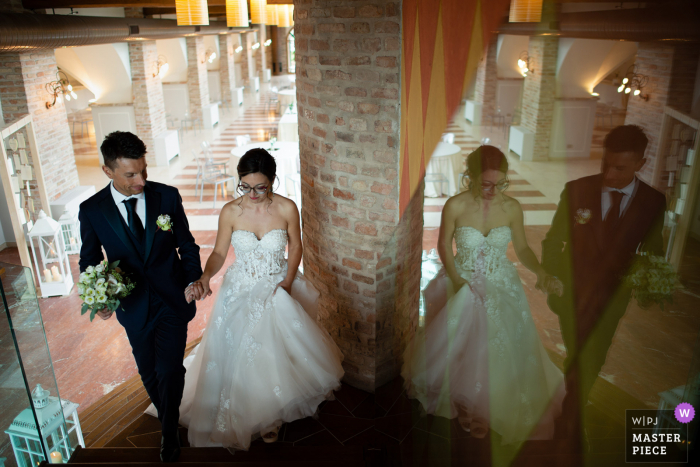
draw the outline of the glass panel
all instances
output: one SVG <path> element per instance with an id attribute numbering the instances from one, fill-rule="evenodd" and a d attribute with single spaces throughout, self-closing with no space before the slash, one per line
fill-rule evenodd
<path id="1" fill-rule="evenodd" d="M 65 460 L 69 458 L 74 444 L 65 437 L 67 431 L 64 412 L 67 402 L 60 399 L 31 270 L 17 265 L 0 263 L 0 287 L 6 319 L 0 320 L 0 415 L 2 430 L 0 434 L 0 455 L 6 458 L 5 466 L 36 465 L 53 451 L 58 451 Z M 36 400 L 32 404 L 32 393 Z M 42 447 L 41 439 L 45 440 Z M 36 430 L 39 425 L 40 433 Z"/>
<path id="2" fill-rule="evenodd" d="M 688 197 L 691 175 L 696 158 L 694 151 L 696 136 L 696 130 L 683 122 L 667 115 L 667 121 L 662 134 L 663 147 L 658 151 L 661 155 L 660 166 L 661 171 L 656 188 L 667 195 L 667 210 L 664 228 L 664 239 L 666 243 L 666 257 L 669 261 L 674 255 L 674 248 L 678 248 L 682 245 L 676 241 L 676 231 L 681 217 L 688 214 L 692 207 Z"/>

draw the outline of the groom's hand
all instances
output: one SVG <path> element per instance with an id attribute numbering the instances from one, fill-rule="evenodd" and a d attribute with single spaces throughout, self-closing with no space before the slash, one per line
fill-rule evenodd
<path id="1" fill-rule="evenodd" d="M 107 309 L 109 308 L 104 308 L 98 311 L 97 312 L 97 317 L 98 315 L 101 319 L 105 320 L 109 319 L 112 315 L 114 311 Z"/>

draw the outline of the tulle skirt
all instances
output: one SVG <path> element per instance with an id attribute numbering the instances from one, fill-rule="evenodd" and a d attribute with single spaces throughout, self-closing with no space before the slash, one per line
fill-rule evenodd
<path id="1" fill-rule="evenodd" d="M 280 287 L 273 296 L 274 286 L 284 279 L 285 274 L 280 273 L 259 281 L 251 288 L 241 288 L 229 273 L 225 278 L 201 343 L 185 361 L 187 370 L 179 421 L 187 428 L 190 445 L 199 447 L 220 446 L 247 450 L 252 440 L 264 430 L 274 425 L 314 415 L 319 404 L 332 396 L 332 391 L 338 389 L 344 372 L 341 366 L 343 355 L 327 332 L 315 321 L 318 293 L 300 272 L 293 283 L 291 296 Z M 152 405 L 150 414 L 156 415 Z"/>
<path id="2" fill-rule="evenodd" d="M 530 439 L 545 439 L 553 437 L 554 419 L 559 415 L 564 394 L 563 374 L 551 361 L 542 344 L 532 319 L 526 297 L 515 267 L 505 269 L 497 274 L 478 276 L 470 271 L 458 270 L 461 276 L 471 282 L 455 294 L 450 281 L 442 271 L 428 286 L 424 295 L 427 306 L 425 327 L 419 328 L 404 354 L 402 376 L 410 397 L 417 398 L 427 413 L 449 418 L 457 418 L 474 421 L 481 427 L 485 424 L 501 435 L 503 445 Z"/>

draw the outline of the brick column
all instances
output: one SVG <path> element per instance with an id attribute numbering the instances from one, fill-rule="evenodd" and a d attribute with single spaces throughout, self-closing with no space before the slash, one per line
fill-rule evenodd
<path id="1" fill-rule="evenodd" d="M 260 25 L 257 27 L 258 35 L 257 39 L 260 45 L 260 47 L 256 49 L 252 52 L 255 63 L 255 68 L 256 74 L 260 79 L 261 84 L 263 81 L 263 73 L 265 61 L 265 57 L 264 42 L 266 39 L 266 29 L 264 25 Z M 255 43 L 253 42 L 251 45 Z"/>
<path id="2" fill-rule="evenodd" d="M 474 100 L 481 110 L 481 115 L 479 121 L 480 126 L 484 124 L 484 117 L 487 115 L 492 115 L 496 112 L 497 70 L 497 40 L 492 40 L 485 55 L 479 64 L 476 75 Z"/>
<path id="3" fill-rule="evenodd" d="M 530 59 L 530 65 L 535 71 L 528 74 L 524 81 L 522 103 L 521 126 L 534 134 L 534 147 L 532 160 L 548 160 L 555 100 L 556 80 L 555 76 L 558 51 L 558 38 L 550 36 L 535 36 L 530 38 L 528 52 Z"/>
<path id="4" fill-rule="evenodd" d="M 233 104 L 234 100 L 233 95 L 233 90 L 236 86 L 235 80 L 234 51 L 236 47 L 234 40 L 237 38 L 232 34 L 227 34 L 223 36 L 219 35 L 220 65 L 221 96 L 223 101 L 227 101 Z"/>
<path id="5" fill-rule="evenodd" d="M 676 45 L 658 42 L 641 42 L 638 47 L 636 60 L 637 72 L 649 76 L 649 82 L 641 94 L 649 96 L 648 102 L 634 95 L 629 95 L 625 124 L 635 124 L 644 129 L 649 141 L 646 153 L 647 163 L 639 174 L 642 179 L 648 182 L 652 182 L 665 105 L 685 113 L 690 114 L 699 55 L 697 46 L 682 44 Z"/>
<path id="6" fill-rule="evenodd" d="M 234 62 L 241 64 L 241 83 L 236 83 L 238 87 L 242 86 L 247 85 L 248 81 L 248 64 L 246 46 L 247 48 L 246 34 L 238 34 L 238 40 L 242 49 L 242 51 L 238 53 L 234 53 Z"/>
<path id="7" fill-rule="evenodd" d="M 344 353 L 345 382 L 370 391 L 377 386 L 376 362 L 377 310 L 376 295 L 379 287 L 384 287 L 379 258 L 394 234 L 399 218 L 398 204 L 399 90 L 400 32 L 400 8 L 398 3 L 379 0 L 354 2 L 350 5 L 333 6 L 324 0 L 306 0 L 295 5 L 296 63 L 302 185 L 305 272 L 321 293 L 319 319 Z"/>
<path id="8" fill-rule="evenodd" d="M 206 66 L 204 38 L 201 35 L 196 37 L 186 37 L 188 61 L 188 75 L 189 111 L 191 117 L 196 118 L 203 118 L 202 108 L 210 104 L 207 70 Z"/>
<path id="9" fill-rule="evenodd" d="M 272 26 L 266 26 L 266 40 L 271 40 L 271 45 L 265 48 L 265 68 L 271 70 L 272 74 L 273 52 L 273 45 L 274 39 L 272 31 Z"/>
<path id="10" fill-rule="evenodd" d="M 17 54 L 0 54 L 0 105 L 5 123 L 9 123 L 27 114 L 32 116 L 38 148 L 48 196 L 50 200 L 55 200 L 67 191 L 78 186 L 79 182 L 66 108 L 63 99 L 48 110 L 45 105 L 47 101 L 51 102 L 52 98 L 44 88 L 47 83 L 56 79 L 57 68 L 54 50 L 38 50 L 32 52 Z"/>
<path id="11" fill-rule="evenodd" d="M 157 67 L 158 53 L 155 41 L 129 42 L 129 52 L 132 76 L 133 103 L 137 133 L 148 149 L 146 156 L 148 164 L 156 165 L 155 150 L 155 139 L 167 131 L 165 113 L 163 91 L 161 79 L 157 74 Z"/>

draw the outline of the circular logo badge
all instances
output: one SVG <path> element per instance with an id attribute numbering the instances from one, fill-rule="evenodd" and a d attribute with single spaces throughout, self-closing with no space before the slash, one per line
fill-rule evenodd
<path id="1" fill-rule="evenodd" d="M 695 411 L 692 405 L 686 402 L 681 402 L 675 409 L 674 414 L 677 420 L 681 423 L 687 423 L 693 420 L 695 415 Z"/>

